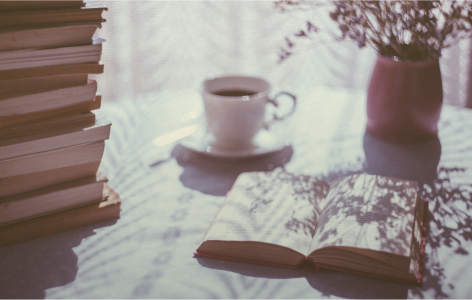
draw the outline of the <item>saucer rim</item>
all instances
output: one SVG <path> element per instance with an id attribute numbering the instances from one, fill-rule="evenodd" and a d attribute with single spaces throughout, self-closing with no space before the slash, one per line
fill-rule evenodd
<path id="1" fill-rule="evenodd" d="M 255 144 L 255 148 L 250 149 L 244 149 L 235 151 L 233 150 L 227 150 L 209 145 L 212 143 L 207 143 L 207 147 L 195 147 L 188 141 L 196 137 L 192 136 L 189 136 L 179 141 L 179 144 L 188 149 L 207 156 L 222 158 L 244 158 L 255 157 L 264 155 L 276 152 L 281 150 L 292 145 L 292 142 L 288 140 L 282 141 L 275 147 L 266 148 Z M 208 147 L 211 147 L 212 150 L 208 151 Z M 203 138 L 204 136 L 209 133 L 208 132 L 203 134 Z M 215 151 L 211 151 L 214 149 Z"/>

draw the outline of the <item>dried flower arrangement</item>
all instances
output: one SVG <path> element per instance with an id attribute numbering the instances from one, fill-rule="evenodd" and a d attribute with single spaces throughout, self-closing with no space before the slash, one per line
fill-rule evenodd
<path id="1" fill-rule="evenodd" d="M 367 46 L 376 50 L 379 54 L 399 60 L 417 61 L 438 59 L 441 55 L 442 49 L 447 48 L 460 39 L 470 36 L 472 32 L 472 1 L 373 1 L 362 1 L 358 0 L 344 1 L 283 0 L 275 2 L 276 7 L 282 12 L 295 9 L 307 10 L 329 5 L 333 7 L 330 13 L 330 18 L 336 22 L 341 34 L 332 37 L 336 40 L 350 40 L 356 42 L 359 48 Z M 281 62 L 295 51 L 297 39 L 313 39 L 321 29 L 311 22 L 307 22 L 307 28 L 294 34 L 292 38 L 286 38 L 286 45 L 282 47 L 279 55 Z"/>

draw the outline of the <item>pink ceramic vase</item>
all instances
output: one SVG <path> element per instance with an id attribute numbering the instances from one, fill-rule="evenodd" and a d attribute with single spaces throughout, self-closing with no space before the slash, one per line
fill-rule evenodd
<path id="1" fill-rule="evenodd" d="M 398 61 L 378 55 L 369 86 L 367 96 L 367 131 L 382 138 L 395 142 L 414 141 L 436 136 L 438 131 L 438 123 L 442 106 L 443 95 L 441 73 L 438 59 L 431 61 Z"/>

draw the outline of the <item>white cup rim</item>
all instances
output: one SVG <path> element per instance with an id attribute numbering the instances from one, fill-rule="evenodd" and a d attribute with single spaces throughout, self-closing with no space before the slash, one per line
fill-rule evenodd
<path id="1" fill-rule="evenodd" d="M 220 76 L 212 76 L 204 80 L 200 86 L 200 92 L 213 99 L 223 101 L 248 101 L 260 99 L 268 96 L 272 87 L 270 83 L 266 79 L 259 77 L 247 75 L 222 75 Z M 251 80 L 260 81 L 267 85 L 267 88 L 266 88 L 260 92 L 254 94 L 243 96 L 225 96 L 217 95 L 211 92 L 208 92 L 205 88 L 205 84 L 213 80 L 220 80 L 222 79 L 247 79 Z"/>

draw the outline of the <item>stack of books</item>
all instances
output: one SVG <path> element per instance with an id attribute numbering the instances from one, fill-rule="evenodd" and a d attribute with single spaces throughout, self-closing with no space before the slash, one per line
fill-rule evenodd
<path id="1" fill-rule="evenodd" d="M 0 1 L 0 247 L 119 217 L 120 209 L 120 197 L 106 185 L 107 177 L 98 170 L 104 150 L 105 140 L 109 138 L 111 123 L 96 111 L 100 107 L 101 97 L 97 92 L 97 82 L 88 78 L 90 74 L 103 74 L 104 66 L 100 62 L 103 39 L 94 35 L 103 22 L 102 13 L 107 8 L 96 2 L 72 1 Z"/>

